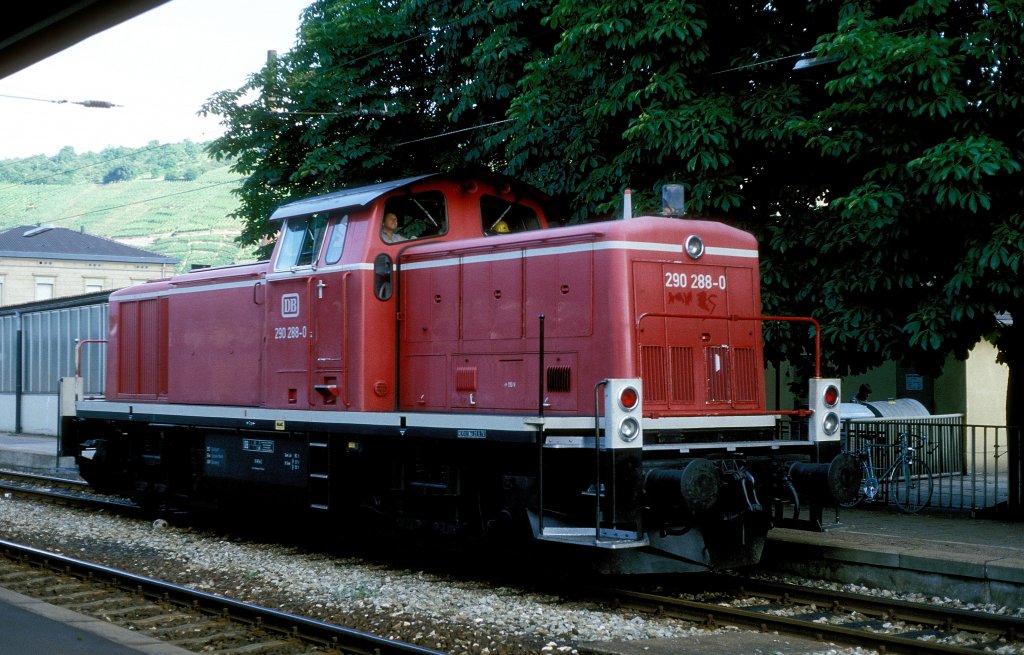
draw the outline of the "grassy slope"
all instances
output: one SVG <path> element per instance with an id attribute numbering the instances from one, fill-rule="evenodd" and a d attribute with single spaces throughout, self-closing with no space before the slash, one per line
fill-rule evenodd
<path id="1" fill-rule="evenodd" d="M 234 240 L 241 232 L 240 220 L 228 217 L 239 204 L 232 192 L 241 178 L 224 167 L 206 173 L 194 181 L 180 182 L 146 179 L 104 185 L 88 184 L 66 185 L 0 185 L 0 230 L 24 224 L 50 224 L 71 229 L 84 229 L 87 233 L 114 239 L 129 245 L 179 259 L 179 270 L 186 270 L 193 264 L 216 265 L 254 260 L 250 249 L 240 247 Z"/>

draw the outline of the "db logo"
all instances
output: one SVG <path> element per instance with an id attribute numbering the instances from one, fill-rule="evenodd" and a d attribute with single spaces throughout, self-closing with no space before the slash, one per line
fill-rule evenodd
<path id="1" fill-rule="evenodd" d="M 281 300 L 281 316 L 284 318 L 290 318 L 299 316 L 300 309 L 299 306 L 299 296 L 297 293 L 283 294 Z"/>

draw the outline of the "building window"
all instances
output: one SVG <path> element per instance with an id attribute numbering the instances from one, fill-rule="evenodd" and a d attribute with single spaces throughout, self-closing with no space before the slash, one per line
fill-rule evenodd
<path id="1" fill-rule="evenodd" d="M 0 306 L 5 305 L 5 298 L 4 289 L 5 291 L 4 282 L 4 277 L 0 276 Z"/>
<path id="2" fill-rule="evenodd" d="M 48 300 L 54 298 L 55 282 L 55 278 L 49 277 L 35 277 L 35 300 Z"/>
<path id="3" fill-rule="evenodd" d="M 102 291 L 104 287 L 104 280 L 101 278 L 84 278 L 84 289 L 85 293 L 93 293 Z"/>

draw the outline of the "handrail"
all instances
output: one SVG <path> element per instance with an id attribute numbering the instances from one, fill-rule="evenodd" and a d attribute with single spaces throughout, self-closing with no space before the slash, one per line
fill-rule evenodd
<path id="1" fill-rule="evenodd" d="M 108 339 L 88 339 L 84 340 L 77 340 L 76 349 L 76 368 L 75 366 L 76 377 L 81 377 L 81 349 L 83 345 L 91 343 L 108 343 Z"/>

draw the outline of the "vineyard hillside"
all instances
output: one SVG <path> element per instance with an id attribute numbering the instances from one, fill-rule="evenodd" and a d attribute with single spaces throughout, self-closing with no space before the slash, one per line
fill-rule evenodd
<path id="1" fill-rule="evenodd" d="M 189 175 L 187 179 L 138 175 L 129 180 L 105 183 L 87 182 L 56 183 L 0 182 L 0 231 L 19 225 L 49 225 L 79 230 L 177 259 L 179 272 L 196 265 L 216 265 L 252 261 L 255 257 L 253 250 L 239 245 L 236 240 L 241 231 L 241 221 L 230 216 L 239 203 L 232 190 L 238 188 L 243 178 L 231 172 L 226 164 Z"/>

